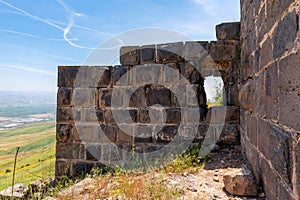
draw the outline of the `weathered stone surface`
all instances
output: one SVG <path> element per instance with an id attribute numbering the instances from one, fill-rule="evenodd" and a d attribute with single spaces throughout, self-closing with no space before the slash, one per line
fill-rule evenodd
<path id="1" fill-rule="evenodd" d="M 272 164 L 272 165 L 279 175 L 280 174 L 287 184 L 291 184 L 291 168 L 292 164 L 291 151 L 291 145 L 292 140 L 291 136 L 289 132 L 285 132 L 265 121 L 259 120 L 258 123 L 258 148 L 263 154 Z"/>
<path id="2" fill-rule="evenodd" d="M 117 138 L 117 136 L 119 129 L 117 126 L 113 125 L 101 125 L 101 128 L 99 136 L 100 136 L 100 142 L 98 143 L 105 143 L 116 142 Z"/>
<path id="3" fill-rule="evenodd" d="M 147 84 L 163 84 L 164 73 L 163 72 L 163 65 L 159 64 L 148 64 L 146 65 L 139 65 L 134 68 L 133 69 L 133 80 L 134 86 L 139 86 Z"/>
<path id="4" fill-rule="evenodd" d="M 94 163 L 80 162 L 75 162 L 77 163 L 73 163 L 72 166 L 72 175 L 80 175 L 90 173 L 93 167 L 94 167 Z"/>
<path id="5" fill-rule="evenodd" d="M 280 185 L 279 179 L 272 169 L 271 170 L 270 166 L 267 161 L 263 158 L 261 158 L 261 166 L 262 174 L 261 172 L 262 177 L 262 181 L 265 193 L 266 193 L 266 199 L 276 199 L 278 194 L 277 195 L 277 190 L 279 183 Z"/>
<path id="6" fill-rule="evenodd" d="M 152 142 L 153 140 L 152 133 L 154 129 L 154 127 L 150 125 L 138 125 L 136 128 L 134 137 L 135 135 L 134 141 L 140 143 L 148 142 Z"/>
<path id="7" fill-rule="evenodd" d="M 267 18 L 266 16 L 267 21 L 266 26 L 267 24 L 267 30 L 270 30 L 274 25 L 275 21 L 279 19 L 280 18 L 282 13 L 288 8 L 293 1 L 293 0 L 278 1 L 274 0 L 268 0 L 266 5 L 267 7 L 266 11 L 267 13 Z M 293 26 L 292 24 L 291 26 Z"/>
<path id="8" fill-rule="evenodd" d="M 203 78 L 202 78 L 200 73 L 191 62 L 183 62 L 180 66 L 180 71 L 181 75 L 188 80 L 192 84 L 200 84 L 204 82 Z"/>
<path id="9" fill-rule="evenodd" d="M 296 38 L 297 30 L 297 23 L 296 12 L 294 11 L 289 13 L 285 16 L 285 17 L 278 25 L 275 30 L 274 41 L 273 45 L 274 45 L 273 55 L 274 59 L 280 58 L 283 54 L 286 51 L 290 51 L 294 47 L 294 43 Z M 290 34 L 285 34 L 288 33 Z"/>
<path id="10" fill-rule="evenodd" d="M 166 123 L 169 124 L 180 124 L 181 122 L 181 109 L 173 108 L 168 108 L 170 109 L 166 109 Z"/>
<path id="11" fill-rule="evenodd" d="M 91 161 L 97 161 L 101 159 L 101 145 L 99 144 L 90 144 L 86 145 L 86 160 Z"/>
<path id="12" fill-rule="evenodd" d="M 223 178 L 226 191 L 231 194 L 233 195 L 244 196 L 257 196 L 257 186 L 255 182 L 254 177 L 251 171 L 245 167 L 246 168 L 232 170 L 226 174 L 224 174 Z"/>
<path id="13" fill-rule="evenodd" d="M 239 40 L 240 38 L 240 22 L 233 22 L 229 23 L 223 23 L 216 26 L 216 35 L 218 40 Z"/>
<path id="14" fill-rule="evenodd" d="M 96 100 L 97 94 L 98 96 L 97 89 L 95 88 L 76 88 L 74 89 L 73 90 L 72 105 L 76 107 L 96 107 L 97 103 Z"/>
<path id="15" fill-rule="evenodd" d="M 208 110 L 206 117 L 206 121 L 209 123 L 218 124 L 226 122 L 239 122 L 239 107 L 235 106 L 219 106 L 217 107 L 213 107 Z"/>
<path id="16" fill-rule="evenodd" d="M 227 41 L 216 41 L 218 42 L 213 41 L 211 43 L 210 41 L 210 46 L 209 50 L 211 58 L 215 61 L 234 60 L 240 57 L 239 44 L 239 42 Z"/>
<path id="17" fill-rule="evenodd" d="M 273 61 L 273 58 L 272 51 L 269 50 L 272 49 L 272 40 L 269 36 L 262 45 L 261 49 L 260 50 L 259 64 L 259 68 L 260 70 L 266 67 L 270 61 Z"/>
<path id="18" fill-rule="evenodd" d="M 57 124 L 56 127 L 56 140 L 59 142 L 68 142 L 72 141 L 73 126 L 70 124 Z"/>
<path id="19" fill-rule="evenodd" d="M 70 87 L 70 88 L 74 87 L 75 81 L 78 71 L 80 67 L 78 66 L 59 66 L 58 69 L 58 87 Z"/>
<path id="20" fill-rule="evenodd" d="M 81 141 L 83 142 L 94 143 L 100 142 L 100 137 L 99 133 L 100 131 L 100 127 L 98 123 L 79 123 L 81 124 L 76 124 L 75 128 L 74 126 L 77 135 L 79 136 Z"/>
<path id="21" fill-rule="evenodd" d="M 240 144 L 240 136 L 238 128 L 238 124 L 228 124 L 226 123 L 223 128 L 219 139 L 218 140 L 218 144 L 227 145 L 235 145 Z"/>
<path id="22" fill-rule="evenodd" d="M 240 87 L 239 94 L 239 105 L 243 108 L 251 112 L 253 111 L 252 94 L 253 96 L 253 86 L 254 82 L 255 81 L 251 80 L 247 82 L 247 83 Z"/>
<path id="23" fill-rule="evenodd" d="M 81 110 L 77 108 L 71 107 L 58 107 L 57 110 L 57 114 L 56 121 L 59 122 L 67 122 L 80 121 L 81 119 Z"/>
<path id="24" fill-rule="evenodd" d="M 171 84 L 179 84 L 180 75 L 179 66 L 180 68 L 179 64 L 175 63 L 168 63 L 167 65 L 166 63 L 164 70 L 165 68 L 164 73 L 164 84 L 170 85 Z"/>
<path id="25" fill-rule="evenodd" d="M 99 106 L 103 108 L 105 107 L 109 107 L 111 106 L 112 96 L 112 90 L 110 89 L 100 89 L 99 92 Z"/>
<path id="26" fill-rule="evenodd" d="M 258 128 L 257 117 L 254 115 L 248 115 L 246 116 L 247 122 L 246 120 L 247 126 L 247 136 L 251 143 L 256 147 L 257 147 L 258 135 Z M 260 135 L 259 137 L 261 137 Z"/>
<path id="27" fill-rule="evenodd" d="M 266 73 L 265 85 L 266 105 L 266 114 L 267 118 L 272 119 L 277 121 L 278 119 L 278 105 L 279 101 L 278 88 L 278 68 L 277 63 L 275 63 L 267 68 Z"/>
<path id="28" fill-rule="evenodd" d="M 56 145 L 56 158 L 59 159 L 84 159 L 84 147 L 82 144 L 76 143 L 65 143 L 57 142 Z"/>
<path id="29" fill-rule="evenodd" d="M 11 186 L 6 189 L 5 189 L 1 191 L 0 192 L 0 199 L 23 199 L 25 196 L 24 192 L 26 188 L 24 186 L 22 183 L 18 183 L 13 186 L 13 196 L 12 193 L 12 188 Z"/>
<path id="30" fill-rule="evenodd" d="M 57 177 L 70 174 L 70 171 L 71 165 L 69 160 L 61 159 L 60 160 L 56 159 L 55 170 L 55 176 L 59 176 Z"/>
<path id="31" fill-rule="evenodd" d="M 299 66 L 300 60 L 299 50 L 297 54 L 292 54 L 284 59 L 279 63 L 279 83 L 278 81 L 279 87 L 279 121 L 280 123 L 290 127 L 297 131 L 300 131 L 300 103 L 299 105 L 300 99 L 300 70 Z"/>
<path id="32" fill-rule="evenodd" d="M 170 125 L 171 126 L 163 126 L 165 127 L 157 126 L 155 128 L 155 138 L 157 143 L 168 143 L 172 141 L 176 136 L 178 132 L 178 126 L 174 126 Z"/>
<path id="33" fill-rule="evenodd" d="M 183 58 L 187 61 L 201 60 L 202 59 L 206 56 L 208 55 L 209 45 L 209 43 L 205 41 L 189 41 L 184 44 L 183 54 Z"/>
<path id="34" fill-rule="evenodd" d="M 155 63 L 156 61 L 156 45 L 144 45 L 146 46 L 141 46 L 140 49 L 140 64 L 142 64 Z"/>
<path id="35" fill-rule="evenodd" d="M 125 86 L 130 84 L 131 82 L 132 84 L 132 80 L 129 79 L 132 78 L 132 74 L 130 73 L 131 67 L 127 66 L 115 66 L 111 68 L 111 80 L 113 85 L 121 86 Z"/>
<path id="36" fill-rule="evenodd" d="M 121 47 L 120 52 L 120 63 L 123 65 L 128 65 L 130 66 L 139 64 L 140 60 L 140 51 L 138 46 L 124 46 L 126 47 Z"/>
<path id="37" fill-rule="evenodd" d="M 145 86 L 145 90 L 147 99 L 147 105 L 150 106 L 158 104 L 164 107 L 172 107 L 174 104 L 173 95 L 171 91 L 167 88 L 157 85 L 150 85 L 146 87 Z"/>
<path id="38" fill-rule="evenodd" d="M 58 89 L 57 96 L 57 105 L 62 106 L 69 106 L 71 105 L 72 97 L 72 88 L 68 88 L 62 87 Z"/>
<path id="39" fill-rule="evenodd" d="M 253 86 L 252 90 L 253 90 L 252 98 L 253 112 L 260 115 L 260 116 L 265 117 L 266 115 L 266 106 L 265 108 L 266 101 L 266 97 L 264 77 L 265 71 L 263 71 L 260 75 L 253 80 Z"/>
<path id="40" fill-rule="evenodd" d="M 147 100 L 146 96 L 145 89 L 144 87 L 140 87 L 138 88 L 127 88 L 129 89 L 125 90 L 124 99 L 125 105 L 129 105 L 129 107 L 142 108 L 146 107 L 147 105 Z"/>
<path id="41" fill-rule="evenodd" d="M 134 126 L 129 124 L 122 124 L 120 125 L 119 126 L 119 130 L 117 136 L 117 141 L 120 143 L 128 143 L 132 145 L 134 141 Z"/>
<path id="42" fill-rule="evenodd" d="M 173 43 L 163 44 L 157 45 L 157 58 L 158 63 L 168 63 L 173 62 L 177 63 L 182 61 L 183 59 L 183 55 L 182 57 L 183 51 L 183 43 L 181 42 L 177 42 L 179 43 Z"/>
<path id="43" fill-rule="evenodd" d="M 102 146 L 103 154 L 103 160 L 110 163 L 114 161 L 117 161 L 122 160 L 122 153 L 119 148 L 113 145 L 109 144 L 105 145 Z"/>

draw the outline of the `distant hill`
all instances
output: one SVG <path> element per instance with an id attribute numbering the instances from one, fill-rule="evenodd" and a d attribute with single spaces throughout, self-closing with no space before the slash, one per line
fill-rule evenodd
<path id="1" fill-rule="evenodd" d="M 0 129 L 7 128 L 11 128 L 34 122 L 45 121 L 51 121 L 55 119 L 56 107 L 56 94 L 48 92 L 39 92 L 17 91 L 0 91 Z"/>

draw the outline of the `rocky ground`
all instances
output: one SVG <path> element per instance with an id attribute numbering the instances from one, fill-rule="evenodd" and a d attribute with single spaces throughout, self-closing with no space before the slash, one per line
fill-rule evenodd
<path id="1" fill-rule="evenodd" d="M 139 190 L 138 186 L 140 182 L 147 180 L 154 184 L 159 183 L 165 183 L 170 190 L 180 191 L 179 199 L 192 199 L 215 200 L 264 200 L 264 193 L 259 191 L 257 197 L 241 197 L 233 196 L 226 192 L 223 181 L 223 175 L 236 169 L 241 168 L 247 164 L 241 153 L 240 146 L 235 146 L 233 147 L 219 150 L 218 152 L 210 153 L 210 158 L 203 169 L 199 169 L 194 173 L 185 172 L 181 173 L 172 173 L 158 172 L 160 171 L 144 174 L 138 174 L 133 176 L 132 178 L 136 184 L 135 190 Z M 74 197 L 77 199 L 95 199 L 95 193 L 99 197 L 104 197 L 101 199 L 124 199 L 117 195 L 114 197 L 108 197 L 108 191 L 116 187 L 120 182 L 116 181 L 112 178 L 111 180 L 102 180 L 102 183 L 94 179 L 88 178 L 63 191 L 58 195 L 58 199 L 62 199 Z"/>

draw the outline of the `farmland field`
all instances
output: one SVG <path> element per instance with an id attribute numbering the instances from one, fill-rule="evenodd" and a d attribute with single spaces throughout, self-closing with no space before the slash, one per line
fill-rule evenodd
<path id="1" fill-rule="evenodd" d="M 0 190 L 4 189 L 11 185 L 14 159 L 17 147 L 20 147 L 20 149 L 17 161 L 15 183 L 22 183 L 26 185 L 32 181 L 39 179 L 46 179 L 49 177 L 54 175 L 55 159 L 55 122 L 48 122 L 34 123 L 13 129 L 0 130 Z"/>

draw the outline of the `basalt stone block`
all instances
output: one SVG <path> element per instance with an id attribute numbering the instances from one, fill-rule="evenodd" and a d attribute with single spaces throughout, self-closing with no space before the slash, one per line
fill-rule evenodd
<path id="1" fill-rule="evenodd" d="M 99 105 L 101 108 L 110 107 L 111 107 L 112 103 L 112 89 L 100 89 L 99 92 Z M 120 102 L 123 99 L 119 99 Z M 118 104 L 122 104 L 121 102 Z"/>
<path id="2" fill-rule="evenodd" d="M 117 138 L 117 136 L 119 129 L 117 126 L 113 125 L 101 125 L 100 136 L 100 142 L 103 143 L 108 143 L 112 142 L 112 143 L 116 142 Z"/>
<path id="3" fill-rule="evenodd" d="M 200 123 L 198 122 L 203 121 L 203 119 L 205 112 L 203 108 L 197 107 L 187 107 L 182 109 L 183 113 L 183 117 L 184 123 L 189 124 Z"/>
<path id="4" fill-rule="evenodd" d="M 134 126 L 132 125 L 126 124 L 123 124 L 119 125 L 119 130 L 117 134 L 117 139 L 118 143 L 128 143 L 132 145 L 134 141 Z"/>
<path id="5" fill-rule="evenodd" d="M 267 18 L 266 16 L 267 22 L 267 30 L 270 30 L 273 26 L 276 21 L 280 18 L 282 14 L 293 2 L 293 0 L 278 1 L 274 0 L 268 0 L 266 5 L 267 7 Z M 291 26 L 293 26 L 292 24 Z"/>
<path id="6" fill-rule="evenodd" d="M 76 80 L 74 83 L 74 87 L 89 88 L 106 87 L 110 85 L 110 66 L 81 66 L 78 71 L 76 78 Z"/>
<path id="7" fill-rule="evenodd" d="M 236 145 L 240 144 L 240 137 L 239 135 L 238 124 L 225 124 L 223 128 L 222 132 L 218 141 L 218 144 L 229 145 Z"/>
<path id="8" fill-rule="evenodd" d="M 56 159 L 84 159 L 85 152 L 84 147 L 82 144 L 76 143 L 65 143 L 57 142 L 56 145 Z"/>
<path id="9" fill-rule="evenodd" d="M 122 160 L 122 156 L 123 157 L 121 149 L 114 145 L 108 144 L 107 145 L 103 145 L 102 147 L 103 155 L 103 160 L 109 163 L 111 163 L 115 161 L 119 161 Z"/>
<path id="10" fill-rule="evenodd" d="M 206 121 L 209 123 L 220 124 L 220 123 L 229 122 L 239 122 L 239 107 L 237 106 L 220 106 L 216 107 L 213 107 L 208 110 L 206 117 Z"/>
<path id="11" fill-rule="evenodd" d="M 69 107 L 58 107 L 57 110 L 57 114 L 56 121 L 59 122 L 67 122 L 80 121 L 81 119 L 81 110 L 79 108 Z"/>
<path id="12" fill-rule="evenodd" d="M 296 38 L 297 30 L 297 21 L 296 12 L 294 11 L 287 14 L 282 21 L 281 20 L 275 30 L 274 36 L 273 49 L 273 58 L 276 59 L 281 57 L 285 51 L 291 51 L 295 44 L 294 43 Z M 288 33 L 290 34 L 285 34 Z"/>
<path id="13" fill-rule="evenodd" d="M 163 127 L 159 126 L 155 127 L 155 138 L 157 143 L 168 143 L 170 142 L 177 136 L 178 132 L 178 126 L 174 126 L 170 125 L 172 126 L 165 126 Z"/>
<path id="14" fill-rule="evenodd" d="M 275 173 L 271 168 L 268 163 L 268 161 L 263 158 L 261 158 L 262 177 L 263 187 L 266 195 L 266 199 L 277 199 L 278 196 L 277 191 L 278 185 L 280 184 L 279 179 Z"/>
<path id="15" fill-rule="evenodd" d="M 223 23 L 216 26 L 216 35 L 218 40 L 239 40 L 240 38 L 240 22 L 234 22 L 230 23 Z"/>
<path id="16" fill-rule="evenodd" d="M 140 49 L 140 63 L 142 64 L 155 63 L 156 61 L 156 45 L 144 45 L 146 46 L 141 46 Z"/>
<path id="17" fill-rule="evenodd" d="M 70 124 L 56 124 L 56 140 L 59 142 L 69 142 L 73 140 L 72 136 L 73 132 L 73 126 Z"/>
<path id="18" fill-rule="evenodd" d="M 90 173 L 93 167 L 94 167 L 94 163 L 80 162 L 75 162 L 77 163 L 73 163 L 72 166 L 72 175 L 81 175 L 85 174 Z"/>
<path id="19" fill-rule="evenodd" d="M 86 160 L 91 161 L 97 161 L 101 159 L 101 145 L 99 144 L 90 144 L 86 145 Z"/>
<path id="20" fill-rule="evenodd" d="M 267 118 L 275 120 L 278 120 L 278 103 L 279 98 L 278 91 L 278 68 L 277 63 L 275 63 L 273 64 L 267 68 L 266 73 L 265 85 L 266 105 L 266 114 Z"/>
<path id="21" fill-rule="evenodd" d="M 163 65 L 159 64 L 148 64 L 144 65 L 140 65 L 136 66 L 133 70 L 134 84 L 135 86 L 139 86 L 147 84 L 163 84 L 164 81 L 163 80 L 164 76 Z"/>
<path id="22" fill-rule="evenodd" d="M 157 104 L 158 104 L 164 107 L 172 107 L 174 104 L 173 95 L 171 91 L 167 88 L 161 86 L 155 85 L 148 85 L 150 86 L 146 86 L 145 89 L 147 100 L 147 105 L 150 106 Z"/>
<path id="23" fill-rule="evenodd" d="M 96 88 L 76 88 L 73 90 L 72 105 L 72 106 L 79 107 L 96 107 L 97 103 L 96 100 L 98 93 Z"/>
<path id="24" fill-rule="evenodd" d="M 291 186 L 292 184 L 292 164 L 293 166 L 292 159 L 292 137 L 290 132 L 285 132 L 274 125 L 272 128 L 272 132 L 270 134 L 269 140 L 270 156 L 270 160 L 274 168 L 281 176 L 285 182 Z"/>
<path id="25" fill-rule="evenodd" d="M 176 62 L 174 63 L 182 62 L 183 60 L 183 43 L 181 42 L 177 42 L 179 43 L 173 43 L 163 44 L 157 45 L 157 55 L 158 63 L 165 63 Z"/>
<path id="26" fill-rule="evenodd" d="M 69 175 L 70 173 L 71 164 L 69 160 L 56 160 L 55 169 L 55 176 L 57 177 L 65 175 Z"/>
<path id="27" fill-rule="evenodd" d="M 107 124 L 115 124 L 113 123 L 122 124 L 128 124 L 137 123 L 138 121 L 138 110 L 136 109 L 112 109 L 110 110 L 106 110 L 105 113 L 105 119 Z"/>
<path id="28" fill-rule="evenodd" d="M 69 106 L 71 105 L 72 97 L 72 88 L 68 88 L 62 87 L 58 89 L 57 98 L 57 105 L 62 106 Z"/>
<path id="29" fill-rule="evenodd" d="M 74 87 L 75 81 L 78 71 L 80 67 L 78 66 L 59 66 L 58 69 L 58 87 Z"/>
<path id="30" fill-rule="evenodd" d="M 262 69 L 267 66 L 267 64 L 271 61 L 273 61 L 273 57 L 271 49 L 272 49 L 272 40 L 269 36 L 269 38 L 267 38 L 265 42 L 263 44 L 260 50 L 259 65 L 259 69 Z"/>
<path id="31" fill-rule="evenodd" d="M 128 88 L 124 93 L 124 103 L 125 105 L 129 105 L 129 107 L 142 108 L 146 107 L 147 105 L 147 100 L 146 96 L 145 89 L 144 87 L 140 87 L 136 88 Z"/>
<path id="32" fill-rule="evenodd" d="M 180 71 L 181 75 L 188 80 L 192 84 L 200 84 L 204 82 L 203 78 L 202 78 L 200 73 L 196 68 L 191 62 L 183 62 L 180 66 Z"/>
<path id="33" fill-rule="evenodd" d="M 140 47 L 136 46 L 124 46 L 126 47 L 121 47 L 120 52 L 120 63 L 123 65 L 127 65 L 131 66 L 136 65 L 140 63 Z"/>
<path id="34" fill-rule="evenodd" d="M 298 50 L 298 53 L 290 55 L 284 59 L 279 63 L 279 82 L 278 80 L 279 88 L 279 121 L 280 123 L 292 128 L 297 131 L 300 131 L 300 103 L 299 105 L 300 99 L 300 70 L 299 66 L 300 60 L 300 55 Z"/>
<path id="35" fill-rule="evenodd" d="M 240 87 L 239 94 L 239 106 L 242 108 L 247 110 L 251 112 L 253 111 L 253 105 L 252 101 L 253 91 L 254 87 L 253 89 L 254 82 L 253 80 L 249 80 L 248 82 Z"/>
<path id="36" fill-rule="evenodd" d="M 266 106 L 265 108 L 266 103 L 266 99 L 265 84 L 264 75 L 265 77 L 265 71 L 263 71 L 257 78 L 256 76 L 254 80 L 253 78 L 253 94 L 252 98 L 253 112 L 260 115 L 260 116 L 265 117 L 266 115 Z"/>
<path id="37" fill-rule="evenodd" d="M 225 173 L 223 178 L 226 191 L 231 194 L 233 195 L 242 196 L 257 196 L 257 186 L 252 172 L 249 168 L 251 167 L 246 167 L 238 169 L 232 170 L 229 172 Z"/>
<path id="38" fill-rule="evenodd" d="M 166 109 L 166 112 L 165 110 L 167 116 L 166 117 L 166 123 L 169 124 L 180 124 L 181 122 L 181 109 L 173 108 L 168 108 L 170 109 Z"/>
<path id="39" fill-rule="evenodd" d="M 131 67 L 127 66 L 115 66 L 111 68 L 111 77 L 112 83 L 113 85 L 122 86 L 126 86 L 131 84 L 132 82 L 132 78 Z"/>
<path id="40" fill-rule="evenodd" d="M 160 108 L 161 107 L 150 107 L 152 108 L 143 109 L 139 110 L 139 122 L 143 124 L 161 124 L 165 122 L 166 120 L 166 114 L 165 110 Z"/>
<path id="41" fill-rule="evenodd" d="M 136 128 L 134 138 L 135 136 L 134 141 L 138 143 L 144 143 L 149 142 L 150 144 L 153 140 L 152 133 L 154 129 L 154 127 L 150 125 L 140 125 L 136 126 Z"/>
<path id="42" fill-rule="evenodd" d="M 165 65 L 164 76 L 164 83 L 167 84 L 177 84 L 181 83 L 179 81 L 180 77 L 179 64 L 175 63 L 169 63 Z"/>
<path id="43" fill-rule="evenodd" d="M 83 109 L 83 117 L 82 121 L 85 122 L 90 122 L 94 123 L 96 122 L 103 123 L 104 121 L 104 109 L 98 108 L 87 108 Z"/>
<path id="44" fill-rule="evenodd" d="M 187 61 L 201 60 L 202 59 L 206 56 L 208 55 L 209 45 L 209 43 L 205 41 L 189 41 L 184 44 L 183 55 L 184 59 Z"/>
<path id="45" fill-rule="evenodd" d="M 96 143 L 101 141 L 100 138 L 100 126 L 97 121 L 96 123 L 91 123 L 77 124 L 75 128 L 76 128 L 77 135 L 79 136 L 82 142 Z"/>
<path id="46" fill-rule="evenodd" d="M 234 60 L 240 57 L 240 53 L 239 46 L 240 45 L 238 41 L 214 41 L 210 42 L 210 49 L 209 47 L 210 57 L 215 61 Z"/>
<path id="47" fill-rule="evenodd" d="M 247 132 L 246 130 L 247 136 L 252 144 L 256 147 L 257 147 L 258 135 L 258 131 L 257 127 L 258 127 L 257 121 L 257 117 L 254 115 L 246 115 L 247 119 L 246 124 L 247 122 Z"/>

